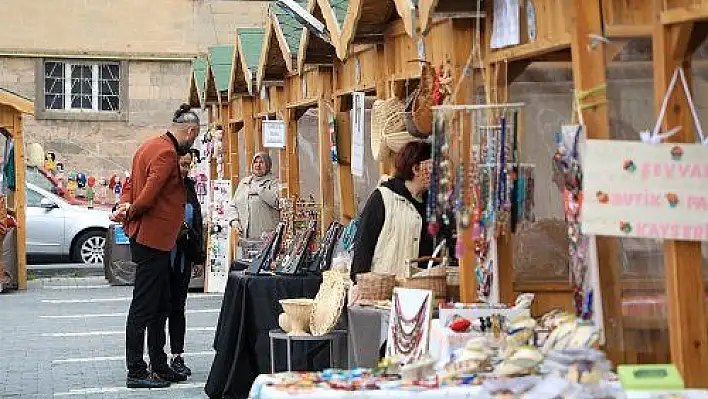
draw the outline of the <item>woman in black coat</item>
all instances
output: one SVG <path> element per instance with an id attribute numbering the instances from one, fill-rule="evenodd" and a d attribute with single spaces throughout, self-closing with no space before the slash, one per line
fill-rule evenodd
<path id="1" fill-rule="evenodd" d="M 171 310 L 169 316 L 169 333 L 172 358 L 170 364 L 174 371 L 187 376 L 191 375 L 191 370 L 185 365 L 183 357 L 186 326 L 185 307 L 189 283 L 191 278 L 193 265 L 204 263 L 206 256 L 203 246 L 203 225 L 200 205 L 195 188 L 195 182 L 188 176 L 195 154 L 189 153 L 180 158 L 180 170 L 184 179 L 187 196 L 187 201 L 185 207 L 185 219 L 175 248 L 172 252 L 172 266 L 170 274 Z"/>

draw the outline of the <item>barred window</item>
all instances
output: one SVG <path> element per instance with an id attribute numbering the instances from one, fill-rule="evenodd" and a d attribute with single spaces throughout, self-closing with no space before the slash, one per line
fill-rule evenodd
<path id="1" fill-rule="evenodd" d="M 45 109 L 50 110 L 85 111 L 116 112 L 120 110 L 120 64 L 107 62 L 81 62 L 48 61 L 44 62 L 44 91 Z"/>

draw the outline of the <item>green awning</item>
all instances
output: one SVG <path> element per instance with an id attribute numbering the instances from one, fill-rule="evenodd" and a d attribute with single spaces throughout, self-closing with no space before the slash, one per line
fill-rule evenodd
<path id="1" fill-rule="evenodd" d="M 198 57 L 192 61 L 192 70 L 199 95 L 201 95 L 205 88 L 206 73 L 207 61 L 202 57 Z"/>
<path id="2" fill-rule="evenodd" d="M 255 73 L 258 67 L 262 50 L 265 33 L 265 28 L 238 28 L 237 31 L 240 41 L 241 49 L 241 53 L 245 59 L 247 66 L 252 73 Z"/>
<path id="3" fill-rule="evenodd" d="M 234 45 L 226 45 L 222 46 L 209 47 L 209 62 L 214 78 L 216 87 L 219 92 L 223 92 L 228 90 L 230 81 L 232 63 L 234 54 Z"/>
<path id="4" fill-rule="evenodd" d="M 298 20 L 292 17 L 291 14 L 279 5 L 275 3 L 271 6 L 274 13 L 275 13 L 278 20 L 284 36 L 290 50 L 292 54 L 297 54 L 299 48 L 303 26 Z M 307 8 L 307 0 L 296 0 L 294 1 L 304 8 Z"/>

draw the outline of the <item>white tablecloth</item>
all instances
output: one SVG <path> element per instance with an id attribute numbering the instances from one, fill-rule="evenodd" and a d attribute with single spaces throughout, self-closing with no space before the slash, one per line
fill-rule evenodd
<path id="1" fill-rule="evenodd" d="M 320 389 L 305 391 L 298 393 L 290 393 L 265 385 L 273 381 L 273 377 L 269 375 L 260 375 L 253 384 L 249 399 L 332 399 L 336 398 L 347 399 L 405 399 L 409 398 L 420 399 L 487 399 L 488 395 L 483 392 L 481 388 L 477 386 L 451 387 L 434 390 L 410 391 L 394 389 L 390 390 L 376 390 L 355 392 Z M 627 399 L 649 399 L 662 392 L 629 391 L 625 393 Z M 680 392 L 688 399 L 708 399 L 708 390 L 688 390 Z"/>

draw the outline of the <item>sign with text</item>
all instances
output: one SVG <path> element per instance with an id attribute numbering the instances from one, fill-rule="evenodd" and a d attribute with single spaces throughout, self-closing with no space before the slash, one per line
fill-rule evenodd
<path id="1" fill-rule="evenodd" d="M 275 148 L 282 149 L 286 147 L 286 143 L 285 122 L 281 120 L 262 120 L 262 134 L 263 146 L 266 148 Z"/>
<path id="2" fill-rule="evenodd" d="M 351 167 L 352 175 L 359 177 L 364 177 L 364 164 L 365 126 L 364 122 L 365 116 L 365 94 L 362 92 L 352 92 L 352 98 L 353 106 L 351 112 L 352 133 L 351 162 Z"/>
<path id="3" fill-rule="evenodd" d="M 695 241 L 708 241 L 708 147 L 697 144 L 647 144 L 639 142 L 599 140 L 588 140 L 585 145 L 583 170 L 584 174 L 584 188 L 582 210 L 582 227 L 585 234 L 595 235 Z"/>

